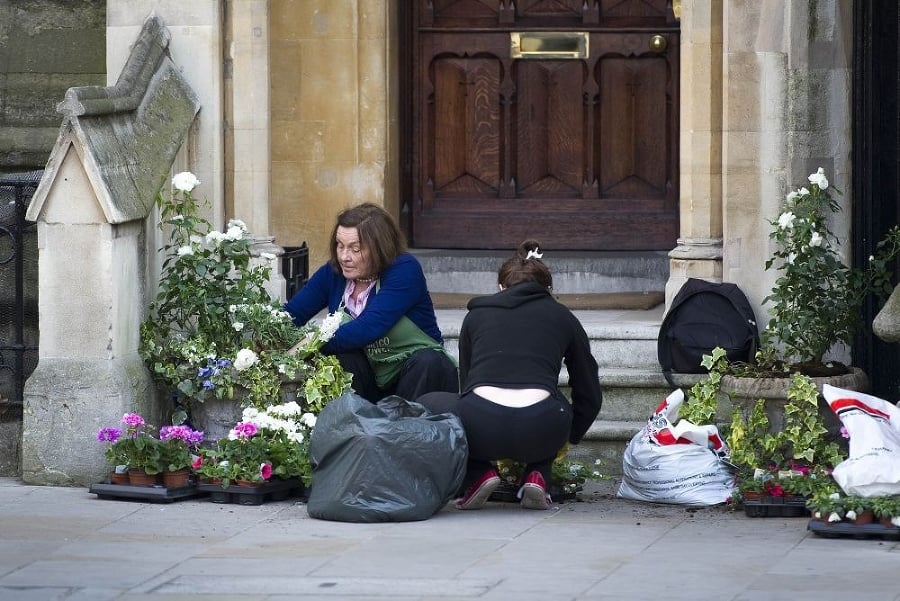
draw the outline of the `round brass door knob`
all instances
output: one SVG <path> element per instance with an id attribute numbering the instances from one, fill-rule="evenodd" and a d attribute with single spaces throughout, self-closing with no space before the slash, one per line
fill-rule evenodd
<path id="1" fill-rule="evenodd" d="M 661 35 L 657 34 L 651 37 L 649 42 L 649 46 L 650 50 L 654 52 L 661 53 L 665 51 L 667 47 L 667 41 L 665 37 Z"/>

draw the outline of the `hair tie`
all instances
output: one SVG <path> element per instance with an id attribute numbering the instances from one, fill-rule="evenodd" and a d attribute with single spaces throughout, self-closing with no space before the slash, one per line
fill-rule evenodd
<path id="1" fill-rule="evenodd" d="M 529 250 L 526 255 L 525 260 L 528 260 L 533 258 L 540 259 L 544 256 L 543 255 L 540 251 L 539 253 L 539 248 L 537 248 L 533 250 Z"/>

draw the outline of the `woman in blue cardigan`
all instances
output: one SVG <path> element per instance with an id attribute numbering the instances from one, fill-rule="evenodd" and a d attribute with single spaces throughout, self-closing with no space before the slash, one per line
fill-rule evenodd
<path id="1" fill-rule="evenodd" d="M 371 203 L 365 203 L 342 211 L 338 216 L 332 235 L 331 257 L 285 305 L 295 324 L 301 327 L 326 307 L 329 313 L 343 310 L 344 322 L 321 350 L 337 357 L 345 370 L 352 374 L 354 391 L 373 403 L 392 394 L 413 401 L 426 392 L 437 391 L 457 392 L 459 387 L 457 367 L 445 350 L 422 268 L 416 258 L 407 252 L 405 240 L 396 222 L 383 208 Z"/>

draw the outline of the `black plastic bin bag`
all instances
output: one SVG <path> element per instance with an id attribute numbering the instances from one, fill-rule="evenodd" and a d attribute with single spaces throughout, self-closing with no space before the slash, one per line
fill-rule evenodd
<path id="1" fill-rule="evenodd" d="M 313 518 L 346 522 L 422 521 L 435 514 L 455 496 L 464 478 L 468 451 L 464 430 L 458 417 L 452 414 L 433 414 L 419 404 L 393 395 L 373 404 L 352 392 L 330 402 L 319 415 L 310 439 L 310 458 L 312 466 L 312 481 L 307 506 L 308 514 Z"/>

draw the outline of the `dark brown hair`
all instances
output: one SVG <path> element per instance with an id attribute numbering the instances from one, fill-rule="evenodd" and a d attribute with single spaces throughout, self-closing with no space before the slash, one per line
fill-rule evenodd
<path id="1" fill-rule="evenodd" d="M 552 276 L 548 267 L 537 257 L 526 258 L 530 250 L 540 254 L 538 242 L 529 238 L 520 244 L 515 255 L 503 263 L 498 272 L 498 283 L 506 289 L 522 282 L 536 282 L 548 289 L 552 288 Z"/>
<path id="2" fill-rule="evenodd" d="M 337 256 L 336 239 L 338 227 L 357 228 L 361 249 L 370 257 L 373 275 L 380 274 L 395 261 L 398 256 L 407 250 L 406 241 L 395 220 L 385 209 L 373 203 L 364 203 L 346 209 L 339 213 L 331 235 L 330 262 L 333 268 L 339 271 L 340 263 Z"/>

